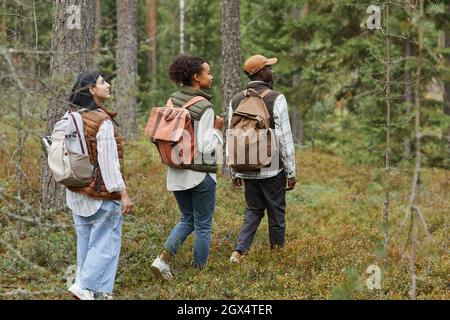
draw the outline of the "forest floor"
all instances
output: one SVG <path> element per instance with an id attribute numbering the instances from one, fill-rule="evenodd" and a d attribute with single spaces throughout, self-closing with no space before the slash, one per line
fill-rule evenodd
<path id="1" fill-rule="evenodd" d="M 234 246 L 243 218 L 245 204 L 243 191 L 234 189 L 230 181 L 218 176 L 217 204 L 213 222 L 213 237 L 207 270 L 196 271 L 192 267 L 192 235 L 183 246 L 173 263 L 174 279 L 169 282 L 161 282 L 154 277 L 150 267 L 171 229 L 178 222 L 179 214 L 173 195 L 165 189 L 165 167 L 160 163 L 155 147 L 141 136 L 136 142 L 126 144 L 126 173 L 129 192 L 135 204 L 134 213 L 123 218 L 122 249 L 114 292 L 116 299 L 371 299 L 408 299 L 410 277 L 408 260 L 409 246 L 405 246 L 409 230 L 408 224 L 400 233 L 395 232 L 403 218 L 410 190 L 411 172 L 409 168 L 393 170 L 392 175 L 388 262 L 388 269 L 382 276 L 380 290 L 368 290 L 366 269 L 371 265 L 383 266 L 383 225 L 384 169 L 352 165 L 337 157 L 324 151 L 297 150 L 297 187 L 287 194 L 287 231 L 285 249 L 273 252 L 269 248 L 267 218 L 261 224 L 250 252 L 240 265 L 231 264 L 228 260 Z M 5 212 L 15 213 L 15 203 L 4 198 L 0 204 L 0 299 L 73 299 L 66 291 L 65 273 L 68 267 L 76 263 L 76 236 L 73 228 L 38 228 L 32 224 L 17 221 L 6 217 Z M 443 169 L 423 169 L 420 198 L 421 208 L 427 222 L 431 238 L 426 237 L 424 230 L 420 229 L 416 262 L 418 299 L 448 299 L 450 260 L 448 256 L 449 178 Z M 24 208 L 21 214 L 33 218 L 38 213 L 40 149 L 37 140 L 28 139 L 26 156 L 24 160 L 24 198 L 34 209 Z M 17 154 L 1 151 L 0 156 L 0 186 L 6 194 L 15 195 L 17 186 L 15 170 Z M 46 223 L 72 225 L 70 213 L 46 213 L 43 217 Z M 23 259 L 19 259 L 13 248 L 20 250 Z"/>

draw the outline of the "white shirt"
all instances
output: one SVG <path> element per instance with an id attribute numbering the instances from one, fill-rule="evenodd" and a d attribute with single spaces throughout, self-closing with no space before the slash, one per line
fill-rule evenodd
<path id="1" fill-rule="evenodd" d="M 197 148 L 200 153 L 211 154 L 215 149 L 217 154 L 222 151 L 221 145 L 223 144 L 222 136 L 220 131 L 214 128 L 215 113 L 213 109 L 209 108 L 203 114 L 198 123 L 196 133 L 196 138 Z M 207 172 L 200 172 L 187 169 L 181 169 L 168 167 L 166 185 L 168 191 L 181 191 L 190 189 L 200 184 L 206 176 Z M 212 179 L 217 183 L 216 174 L 212 173 L 209 173 Z"/>
<path id="2" fill-rule="evenodd" d="M 107 119 L 100 127 L 96 136 L 97 142 L 97 146 L 98 162 L 104 183 L 106 188 L 109 193 L 122 191 L 126 188 L 120 170 L 120 165 L 116 141 L 114 135 L 114 127 L 111 121 Z M 73 192 L 68 189 L 66 191 L 66 197 L 67 205 L 75 214 L 86 217 L 95 214 L 103 203 L 103 200 L 95 199 L 79 192 Z"/>

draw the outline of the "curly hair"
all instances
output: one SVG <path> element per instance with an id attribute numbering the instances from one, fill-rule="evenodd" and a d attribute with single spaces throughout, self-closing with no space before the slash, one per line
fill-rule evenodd
<path id="1" fill-rule="evenodd" d="M 201 57 L 182 55 L 178 55 L 180 56 L 175 57 L 169 68 L 169 75 L 171 80 L 177 84 L 192 85 L 192 77 L 196 74 L 200 73 L 203 69 L 202 64 L 208 62 Z"/>

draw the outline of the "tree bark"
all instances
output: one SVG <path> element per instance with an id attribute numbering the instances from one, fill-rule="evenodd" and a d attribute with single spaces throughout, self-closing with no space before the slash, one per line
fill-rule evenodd
<path id="1" fill-rule="evenodd" d="M 415 139 L 416 143 L 415 158 L 415 166 L 409 205 L 408 207 L 411 215 L 413 232 L 411 234 L 412 251 L 410 257 L 410 263 L 409 267 L 410 273 L 410 296 L 411 300 L 416 300 L 416 283 L 415 260 L 417 245 L 417 209 L 419 201 L 420 176 L 421 170 L 421 126 L 420 115 L 421 111 L 420 92 L 420 80 L 422 73 L 422 57 L 424 46 L 424 26 L 425 22 L 424 9 L 424 0 L 419 0 L 419 28 L 418 32 L 419 40 L 419 45 L 417 59 L 417 66 L 415 88 L 415 102 L 414 106 L 415 118 Z"/>
<path id="2" fill-rule="evenodd" d="M 297 95 L 293 95 L 297 97 L 296 102 L 295 108 L 292 112 L 292 124 L 294 143 L 298 144 L 301 146 L 303 146 L 305 142 L 304 127 L 304 120 L 303 122 L 304 114 L 304 110 L 302 110 L 302 107 L 299 102 Z M 300 76 L 299 65 L 296 58 L 293 66 L 294 72 L 292 79 L 292 85 L 295 93 L 300 83 Z M 300 9 L 298 5 L 294 5 L 292 13 L 292 20 L 297 21 L 300 17 Z M 300 41 L 298 32 L 294 32 L 294 50 L 297 50 L 300 45 Z M 309 10 L 308 4 L 305 4 L 302 11 L 303 15 L 307 14 Z"/>
<path id="3" fill-rule="evenodd" d="M 116 62 L 117 68 L 115 88 L 114 92 L 115 100 L 115 108 L 119 114 L 117 118 L 120 126 L 122 135 L 126 138 L 134 138 L 137 133 L 136 112 L 137 76 L 137 0 L 117 0 L 117 41 Z"/>
<path id="4" fill-rule="evenodd" d="M 229 169 L 226 163 L 226 130 L 228 122 L 228 116 L 229 104 L 232 97 L 242 89 L 241 72 L 241 67 L 240 63 L 241 59 L 240 46 L 240 4 L 239 0 L 221 0 L 221 37 L 222 41 L 221 82 L 221 89 L 222 99 L 221 103 L 222 115 L 224 119 L 224 124 L 223 131 L 224 137 L 223 160 L 224 164 L 222 168 L 222 172 L 225 176 L 229 176 Z"/>
<path id="5" fill-rule="evenodd" d="M 389 24 L 388 24 L 390 12 L 388 3 L 385 8 L 385 28 L 386 30 L 385 35 L 386 57 L 386 73 L 385 77 L 386 81 L 386 89 L 385 93 L 386 105 L 386 137 L 385 160 L 385 193 L 383 215 L 384 244 L 384 260 L 383 262 L 384 270 L 386 270 L 388 266 L 388 232 L 389 220 L 390 198 L 391 179 L 390 170 L 391 140 L 391 75 L 391 51 L 389 35 Z"/>
<path id="6" fill-rule="evenodd" d="M 95 42 L 94 40 L 95 56 L 97 60 L 100 55 L 101 41 L 101 31 L 102 19 L 101 4 L 101 0 L 96 0 L 95 9 Z"/>
<path id="7" fill-rule="evenodd" d="M 448 116 L 450 116 L 450 80 L 446 79 L 448 80 L 444 82 L 444 114 Z M 446 127 L 448 128 L 444 128 L 443 136 L 447 143 L 449 151 L 450 153 L 450 128 Z M 444 41 L 445 43 L 445 48 L 450 48 L 450 31 L 445 31 Z M 447 54 L 447 56 L 446 60 L 448 66 L 450 66 L 450 54 Z M 447 8 L 450 8 L 450 6 L 447 6 Z"/>
<path id="8" fill-rule="evenodd" d="M 23 17 L 24 19 L 24 10 L 23 6 L 19 3 L 16 3 L 16 16 L 17 14 L 15 21 L 15 43 L 16 45 L 22 43 L 23 38 L 24 34 Z"/>
<path id="9" fill-rule="evenodd" d="M 179 31 L 178 33 L 179 27 L 179 13 L 177 10 L 173 10 L 172 14 L 170 17 L 173 22 L 172 23 L 172 30 L 170 31 L 171 35 L 170 46 L 170 56 L 172 57 L 176 56 L 179 52 L 179 50 L 178 45 L 179 45 L 178 41 Z"/>
<path id="10" fill-rule="evenodd" d="M 408 66 L 406 66 L 404 82 L 405 82 L 405 93 L 406 111 L 409 115 L 411 113 L 413 104 L 413 96 L 412 87 L 411 80 L 412 82 L 411 72 Z M 407 133 L 404 139 L 404 156 L 407 160 L 411 155 L 411 138 L 409 129 L 407 129 Z M 408 60 L 411 56 L 411 43 L 409 39 L 404 39 L 404 57 Z"/>
<path id="11" fill-rule="evenodd" d="M 5 41 L 6 37 L 6 33 L 5 35 L 6 29 L 6 17 L 4 16 L 0 16 L 0 41 Z M 6 7 L 6 1 L 2 1 L 2 12 L 7 12 Z"/>
<path id="12" fill-rule="evenodd" d="M 157 0 L 146 0 L 146 7 L 147 12 L 146 17 L 146 32 L 150 47 L 149 53 L 149 57 L 151 77 L 151 88 L 152 90 L 156 89 L 157 71 L 157 43 L 156 39 L 157 29 Z"/>
<path id="13" fill-rule="evenodd" d="M 180 14 L 179 17 L 179 28 L 180 48 L 180 53 L 184 53 L 184 29 L 185 9 L 185 2 L 184 0 L 180 0 L 179 3 Z"/>
<path id="14" fill-rule="evenodd" d="M 56 122 L 58 122 L 68 107 L 67 100 L 68 93 L 72 86 L 74 79 L 79 72 L 92 69 L 93 65 L 93 55 L 95 0 L 55 0 L 54 5 L 51 49 L 52 55 L 50 65 L 51 77 L 55 92 L 49 102 L 47 113 L 47 117 L 46 134 L 50 135 Z M 42 164 L 41 195 L 43 204 L 43 208 L 52 207 L 56 209 L 62 209 L 65 205 L 65 188 L 55 182 L 48 169 L 46 159 L 43 158 Z"/>

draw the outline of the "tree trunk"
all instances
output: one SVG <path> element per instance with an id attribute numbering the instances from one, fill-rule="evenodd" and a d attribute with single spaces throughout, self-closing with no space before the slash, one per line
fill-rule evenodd
<path id="1" fill-rule="evenodd" d="M 23 27 L 24 9 L 22 5 L 20 3 L 16 3 L 16 16 L 17 14 L 15 21 L 15 44 L 17 45 L 21 43 L 22 43 L 23 37 L 24 36 Z"/>
<path id="2" fill-rule="evenodd" d="M 301 110 L 300 111 L 298 108 L 293 111 L 292 112 L 292 118 L 291 122 L 293 134 L 294 142 L 296 144 L 300 144 L 298 145 L 303 146 L 305 142 L 304 127 L 304 123 Z"/>
<path id="3" fill-rule="evenodd" d="M 50 65 L 51 76 L 55 92 L 49 102 L 47 113 L 47 120 L 46 133 L 50 135 L 56 122 L 60 119 L 68 107 L 67 100 L 68 93 L 72 86 L 75 77 L 80 71 L 92 69 L 93 65 L 92 55 L 94 35 L 94 28 L 95 0 L 67 0 L 65 1 L 55 0 L 54 5 L 51 50 L 52 53 Z M 65 188 L 55 182 L 48 169 L 45 159 L 43 159 L 42 164 L 41 195 L 44 208 L 51 207 L 58 209 L 64 208 L 65 203 Z"/>
<path id="4" fill-rule="evenodd" d="M 151 89 L 154 90 L 156 89 L 157 71 L 157 44 L 156 40 L 157 28 L 157 0 L 147 0 L 146 3 L 147 10 L 146 19 L 146 32 L 150 47 L 149 56 L 150 67 L 151 77 Z"/>
<path id="5" fill-rule="evenodd" d="M 184 53 L 184 28 L 185 10 L 185 2 L 184 0 L 180 0 L 179 3 L 180 10 L 179 21 L 179 29 L 180 47 L 180 53 Z"/>
<path id="6" fill-rule="evenodd" d="M 224 164 L 222 168 L 222 173 L 227 176 L 229 176 L 229 169 L 226 163 L 226 137 L 225 135 L 228 122 L 228 108 L 232 97 L 242 89 L 241 74 L 241 67 L 240 63 L 241 59 L 240 46 L 240 4 L 239 0 L 221 0 L 221 37 L 222 41 L 221 82 L 221 89 L 222 99 L 221 103 L 222 115 L 224 119 L 224 137 L 223 160 Z"/>
<path id="7" fill-rule="evenodd" d="M 388 3 L 385 8 L 385 28 L 386 30 L 385 35 L 386 57 L 386 73 L 385 77 L 386 81 L 385 91 L 386 107 L 386 137 L 385 160 L 385 194 L 383 211 L 384 249 L 384 270 L 387 270 L 388 264 L 388 232 L 389 220 L 390 200 L 391 178 L 390 172 L 391 168 L 390 166 L 391 144 L 391 72 L 391 49 L 389 35 L 389 24 L 388 24 L 390 12 Z"/>
<path id="8" fill-rule="evenodd" d="M 448 116 L 450 116 L 450 81 L 448 78 L 444 83 L 444 114 Z M 443 138 L 447 140 L 448 148 L 450 151 L 450 128 L 446 127 L 448 128 L 444 128 L 443 134 Z M 445 31 L 445 37 L 444 35 L 445 43 L 445 48 L 449 48 L 450 50 L 450 31 Z M 447 65 L 450 66 L 450 54 L 447 54 Z"/>
<path id="9" fill-rule="evenodd" d="M 6 37 L 6 16 L 0 16 L 0 41 L 5 41 Z M 2 1 L 2 12 L 6 13 L 7 12 L 6 7 L 6 1 Z"/>
<path id="10" fill-rule="evenodd" d="M 415 138 L 416 142 L 415 151 L 415 166 L 409 205 L 408 207 L 411 215 L 413 232 L 411 234 L 412 249 L 409 268 L 410 272 L 410 296 L 411 300 L 416 300 L 416 283 L 415 260 L 417 245 L 417 209 L 419 201 L 420 178 L 421 168 L 421 122 L 420 117 L 421 113 L 420 90 L 420 80 L 422 73 L 422 64 L 424 44 L 424 26 L 425 22 L 424 9 L 424 0 L 419 0 L 419 28 L 418 32 L 419 40 L 419 45 L 417 59 L 417 66 L 415 88 L 415 101 L 414 105 L 415 119 Z"/>
<path id="11" fill-rule="evenodd" d="M 115 100 L 115 108 L 118 113 L 118 122 L 121 128 L 121 132 L 125 138 L 134 138 L 137 133 L 136 113 L 137 75 L 137 0 L 117 0 L 117 41 L 116 64 L 117 68 L 115 88 L 114 92 Z"/>
<path id="12" fill-rule="evenodd" d="M 304 113 L 301 106 L 299 102 L 299 97 L 295 94 L 296 99 L 294 107 L 295 108 L 292 112 L 292 124 L 294 143 L 303 146 L 305 142 L 304 129 L 304 120 L 303 122 Z M 295 93 L 300 83 L 300 67 L 296 58 L 293 66 L 294 72 L 292 79 L 292 86 Z M 294 5 L 292 12 L 292 18 L 295 22 L 300 18 L 300 9 L 298 5 Z M 294 50 L 297 50 L 300 45 L 299 33 L 296 31 L 293 36 L 294 38 Z M 307 13 L 309 9 L 307 3 L 303 9 L 303 15 Z"/>
<path id="13" fill-rule="evenodd" d="M 170 31 L 171 35 L 170 48 L 170 56 L 173 57 L 179 53 L 179 49 L 178 46 L 179 44 L 177 40 L 179 35 L 179 31 L 178 31 L 180 27 L 179 25 L 180 21 L 179 17 L 179 13 L 177 10 L 173 10 L 172 14 L 169 18 L 173 21 L 172 24 L 172 30 Z"/>
<path id="14" fill-rule="evenodd" d="M 96 0 L 95 9 L 95 39 L 94 43 L 95 53 L 95 58 L 98 59 L 100 55 L 101 41 L 101 31 L 102 19 L 101 4 L 101 0 Z"/>
<path id="15" fill-rule="evenodd" d="M 316 149 L 315 148 L 316 136 L 317 129 L 316 110 L 316 105 L 315 103 L 312 107 L 313 118 L 312 125 L 311 145 L 312 150 Z M 304 144 L 305 139 L 304 134 L 304 123 L 303 123 L 301 124 L 303 128 L 301 129 L 300 133 L 301 133 L 304 135 L 299 137 Z"/>
<path id="16" fill-rule="evenodd" d="M 408 115 L 412 112 L 413 100 L 412 85 L 411 83 L 412 79 L 411 74 L 411 70 L 406 66 L 404 82 L 405 82 L 405 101 L 407 105 L 406 107 L 406 111 Z M 409 129 L 407 129 L 407 133 L 404 139 L 404 156 L 407 160 L 411 155 L 411 137 Z M 404 57 L 408 60 L 411 56 L 411 43 L 409 39 L 404 39 Z"/>

